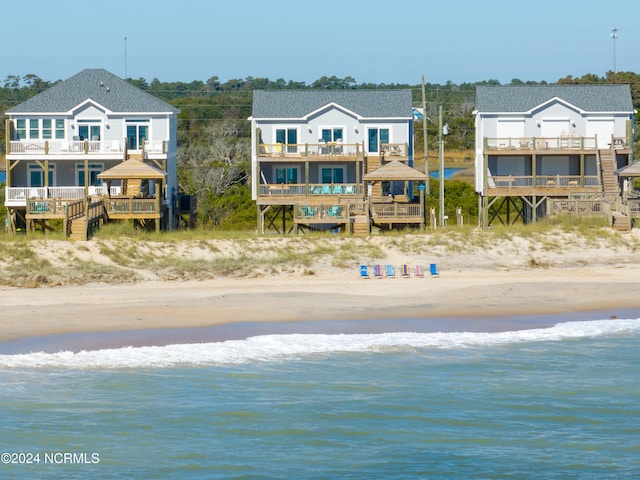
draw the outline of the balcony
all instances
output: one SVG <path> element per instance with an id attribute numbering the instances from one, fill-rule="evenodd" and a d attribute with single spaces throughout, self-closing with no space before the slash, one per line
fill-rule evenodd
<path id="1" fill-rule="evenodd" d="M 300 158 L 330 160 L 342 160 L 349 159 L 354 160 L 363 158 L 363 148 L 361 144 L 347 144 L 339 142 L 327 142 L 329 143 L 309 144 L 259 144 L 257 154 L 261 162 L 270 159 L 285 160 L 300 160 Z"/>
<path id="2" fill-rule="evenodd" d="M 25 207 L 28 200 L 77 200 L 86 198 L 85 187 L 75 186 L 61 186 L 57 187 L 5 187 L 5 205 L 8 207 Z M 94 197 L 107 195 L 107 188 L 104 186 L 90 186 L 88 189 L 88 195 Z M 120 194 L 120 186 L 113 186 L 110 192 L 111 196 Z"/>
<path id="3" fill-rule="evenodd" d="M 320 201 L 324 198 L 338 197 L 345 198 L 351 198 L 362 197 L 363 193 L 363 186 L 352 183 L 345 183 L 343 184 L 263 184 L 259 185 L 258 198 L 258 203 L 263 204 L 277 204 L 281 202 L 289 203 L 298 202 L 303 202 L 315 200 Z"/>
<path id="4" fill-rule="evenodd" d="M 590 192 L 596 192 L 602 189 L 599 176 L 561 175 L 552 175 L 518 176 L 511 175 L 505 176 L 491 175 L 487 177 L 487 191 L 494 195 L 507 194 L 516 194 L 521 195 L 534 194 L 555 195 L 553 194 L 564 195 L 569 193 Z"/>
<path id="5" fill-rule="evenodd" d="M 350 144 L 339 142 L 326 142 L 328 143 L 308 144 L 259 144 L 257 155 L 261 161 L 272 159 L 283 160 L 298 160 L 302 158 L 310 159 L 333 160 L 341 160 L 350 159 L 352 160 L 363 159 L 365 152 L 363 144 L 358 143 Z M 404 160 L 408 158 L 408 144 L 404 143 L 399 143 L 395 144 L 380 144 L 381 157 L 397 160 Z M 378 151 L 371 155 L 379 156 Z"/>
<path id="6" fill-rule="evenodd" d="M 122 157 L 127 150 L 126 144 L 124 140 L 48 140 L 15 140 L 9 142 L 9 150 L 6 156 L 39 156 L 47 155 L 62 157 L 71 157 L 85 155 L 102 155 Z M 154 154 L 166 154 L 168 141 L 164 140 L 155 142 L 145 141 L 143 147 L 143 152 Z"/>
<path id="7" fill-rule="evenodd" d="M 540 154 L 564 152 L 564 153 L 577 154 L 581 152 L 587 152 L 594 153 L 596 150 L 604 148 L 629 149 L 629 143 L 626 137 L 612 137 L 608 139 L 604 147 L 603 146 L 602 138 L 594 137 L 563 136 L 561 137 L 485 138 L 484 139 L 484 151 L 488 154 L 510 154 L 514 152 L 518 152 L 524 154 Z"/>

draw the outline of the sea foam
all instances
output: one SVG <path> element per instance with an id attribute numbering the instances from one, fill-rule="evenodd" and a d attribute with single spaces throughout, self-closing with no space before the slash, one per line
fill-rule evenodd
<path id="1" fill-rule="evenodd" d="M 468 332 L 424 333 L 403 332 L 375 334 L 304 334 L 264 335 L 215 343 L 178 344 L 162 346 L 129 347 L 75 352 L 63 351 L 56 353 L 35 352 L 26 354 L 0 355 L 0 368 L 46 368 L 91 369 L 152 368 L 210 365 L 229 365 L 253 362 L 264 362 L 294 359 L 312 355 L 357 352 L 387 352 L 391 350 L 414 349 L 457 349 L 506 346 L 529 342 L 547 342 L 640 332 L 640 319 L 615 319 L 559 323 L 549 328 L 487 333 Z"/>

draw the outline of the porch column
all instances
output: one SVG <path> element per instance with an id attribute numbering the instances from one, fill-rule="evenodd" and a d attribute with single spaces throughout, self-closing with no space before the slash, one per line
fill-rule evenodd
<path id="1" fill-rule="evenodd" d="M 537 184 L 537 157 L 535 153 L 534 155 L 533 153 L 531 162 L 532 172 L 532 188 L 536 188 Z"/>
<path id="2" fill-rule="evenodd" d="M 44 187 L 46 187 L 48 191 L 49 183 L 49 175 L 48 177 L 49 168 L 48 170 L 49 163 L 47 158 L 45 158 L 44 165 Z"/>
<path id="3" fill-rule="evenodd" d="M 485 192 L 485 194 L 489 184 L 488 179 L 489 174 L 488 163 L 488 154 L 484 154 L 483 157 L 483 192 Z M 438 180 L 442 182 L 442 179 Z"/>
<path id="4" fill-rule="evenodd" d="M 582 187 L 586 186 L 585 185 L 585 177 L 584 179 L 585 171 L 585 158 L 584 153 L 580 153 L 580 166 L 579 164 L 580 171 L 580 176 L 579 185 Z"/>
<path id="5" fill-rule="evenodd" d="M 310 184 L 309 177 L 309 162 L 307 159 L 305 162 L 305 171 L 304 175 L 305 181 L 305 195 L 309 195 L 309 182 Z"/>
<path id="6" fill-rule="evenodd" d="M 535 195 L 533 195 L 532 200 L 532 223 L 534 223 L 534 225 L 537 221 L 537 207 L 538 205 L 537 200 L 537 196 Z"/>
<path id="7" fill-rule="evenodd" d="M 84 162 L 84 187 L 85 191 L 84 194 L 85 198 L 88 197 L 89 176 L 89 166 L 88 159 L 89 158 L 85 157 Z"/>

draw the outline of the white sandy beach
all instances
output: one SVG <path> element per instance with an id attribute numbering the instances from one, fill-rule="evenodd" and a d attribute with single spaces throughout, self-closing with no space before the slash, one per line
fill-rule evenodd
<path id="1" fill-rule="evenodd" d="M 500 319 L 520 315 L 565 314 L 593 311 L 616 317 L 619 312 L 640 309 L 640 301 L 636 294 L 640 285 L 639 266 L 635 252 L 636 238 L 634 234 L 614 249 L 581 245 L 574 246 L 569 253 L 556 249 L 532 251 L 531 244 L 514 248 L 521 240 L 510 240 L 498 249 L 472 251 L 454 255 L 432 247 L 428 254 L 405 254 L 393 247 L 394 243 L 381 239 L 366 240 L 384 246 L 385 260 L 395 264 L 433 261 L 439 265 L 440 277 L 361 279 L 357 262 L 351 267 L 336 268 L 326 262 L 313 266 L 313 275 L 297 271 L 197 280 L 164 280 L 149 272 L 141 272 L 140 281 L 133 283 L 96 283 L 34 288 L 0 287 L 0 341 L 73 332 L 99 332 L 212 326 L 240 322 L 289 322 L 319 320 L 425 319 L 438 320 L 432 328 L 442 327 L 447 318 L 465 318 L 484 323 L 487 329 L 509 329 L 509 324 L 499 325 Z M 43 242 L 49 255 L 56 249 L 63 258 L 70 242 Z M 87 249 L 99 262 L 98 252 Z M 229 245 L 218 250 L 228 253 Z"/>

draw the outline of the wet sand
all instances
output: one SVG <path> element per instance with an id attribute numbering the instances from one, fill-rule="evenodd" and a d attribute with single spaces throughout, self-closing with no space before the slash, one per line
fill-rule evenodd
<path id="1" fill-rule="evenodd" d="M 558 322 L 579 319 L 638 318 L 640 301 L 634 293 L 640 286 L 634 266 L 609 269 L 586 267 L 554 268 L 542 270 L 492 271 L 483 270 L 442 272 L 439 278 L 360 279 L 355 272 L 349 278 L 335 273 L 308 277 L 279 275 L 268 277 L 197 281 L 157 281 L 118 285 L 98 284 L 31 289 L 0 288 L 0 354 L 40 351 L 73 350 L 219 341 L 273 333 L 375 333 L 395 331 L 501 331 L 550 326 Z"/>

